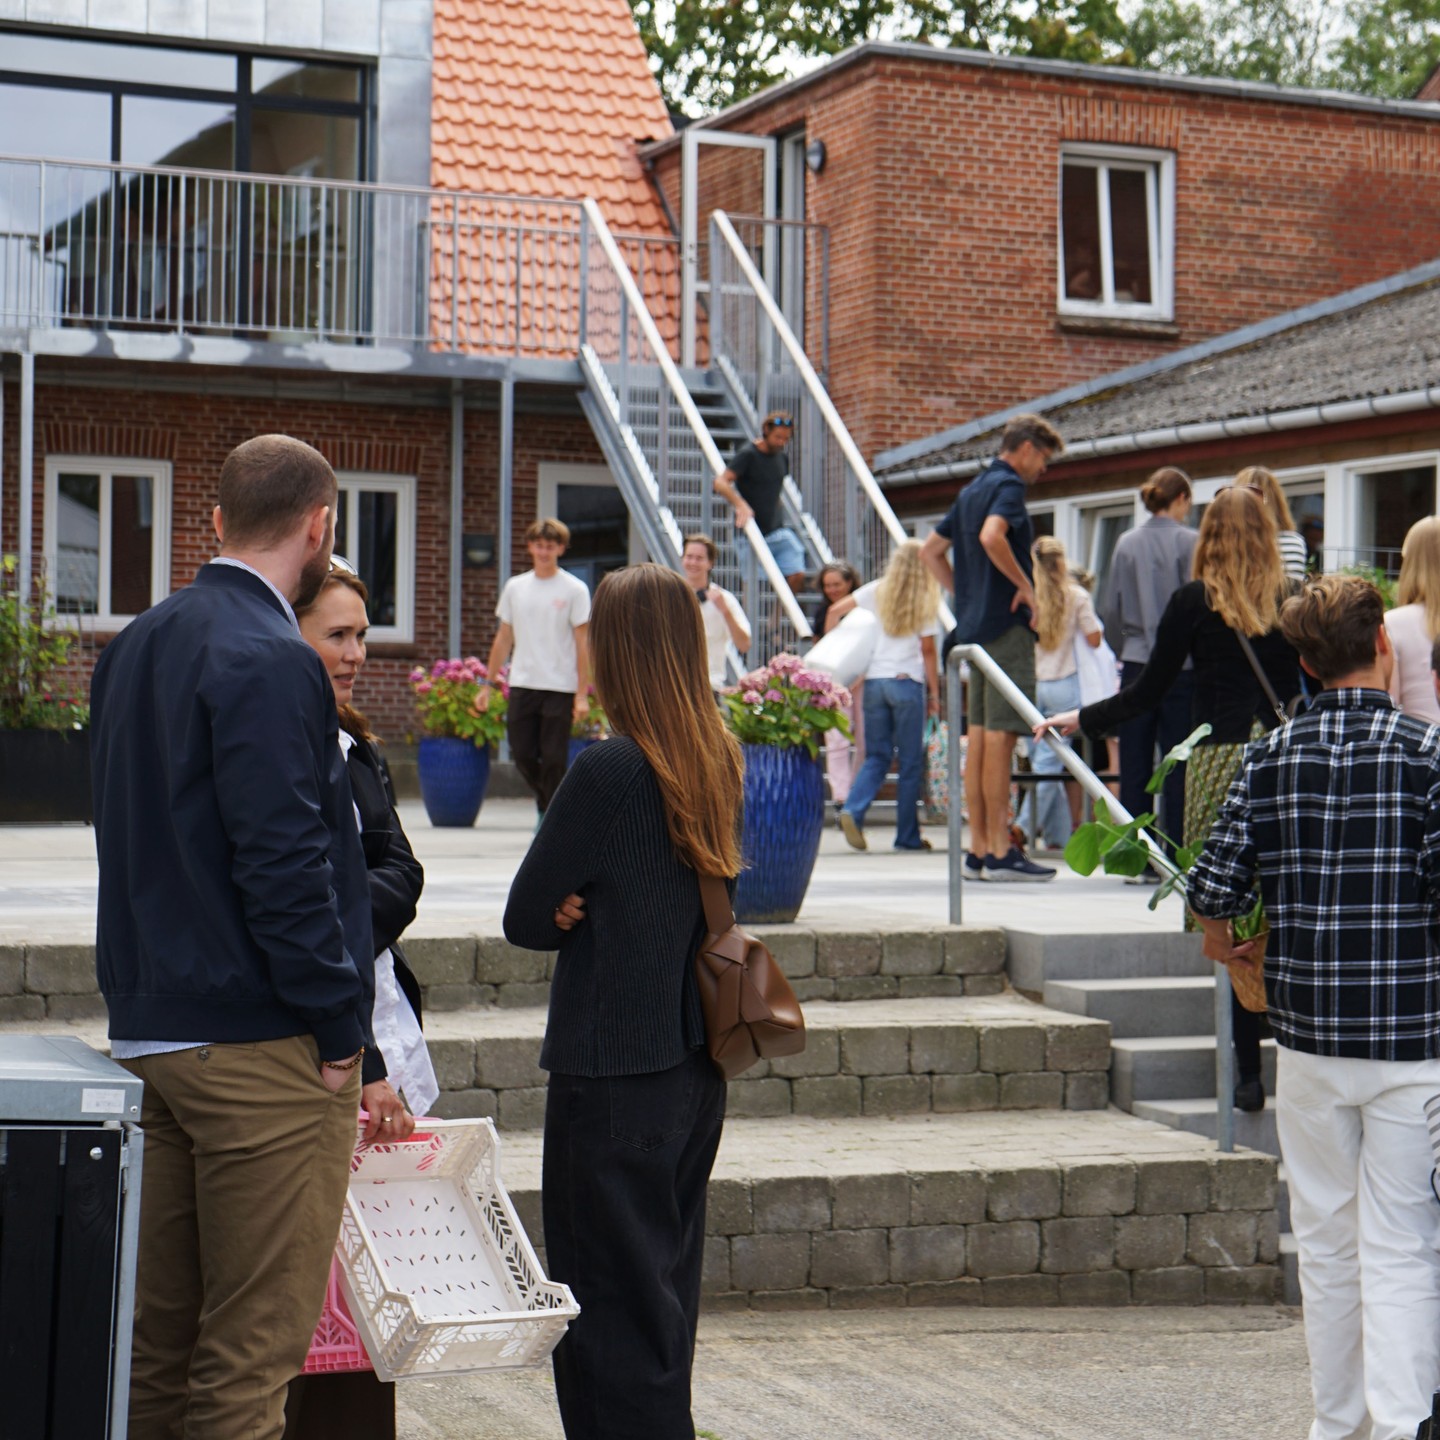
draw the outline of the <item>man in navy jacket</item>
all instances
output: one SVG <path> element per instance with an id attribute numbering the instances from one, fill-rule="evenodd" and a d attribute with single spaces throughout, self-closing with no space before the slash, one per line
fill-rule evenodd
<path id="1" fill-rule="evenodd" d="M 362 1079 L 379 1082 L 385 1071 L 369 1040 L 374 959 L 364 861 L 340 749 L 332 689 L 321 660 L 299 635 L 292 607 L 315 594 L 329 569 L 337 488 L 334 472 L 318 451 L 273 434 L 237 446 L 222 467 L 215 524 L 222 551 L 191 584 L 133 621 L 101 654 L 92 684 L 92 751 L 99 874 L 97 964 L 115 1058 L 146 1082 L 142 1118 L 145 1142 L 130 1421 L 130 1440 L 182 1434 L 260 1440 L 282 1435 L 285 1388 L 302 1365 L 321 1307 L 347 1183 Z"/>

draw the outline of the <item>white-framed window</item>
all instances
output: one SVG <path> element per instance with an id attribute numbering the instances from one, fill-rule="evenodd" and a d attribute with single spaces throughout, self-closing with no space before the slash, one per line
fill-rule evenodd
<path id="1" fill-rule="evenodd" d="M 1079 525 L 1078 550 L 1070 558 L 1078 561 L 1096 577 L 1094 594 L 1102 595 L 1115 549 L 1121 536 L 1133 528 L 1137 522 L 1137 503 L 1134 494 L 1100 498 L 1094 503 L 1079 507 Z"/>
<path id="2" fill-rule="evenodd" d="M 1174 196 L 1174 156 L 1170 152 L 1105 146 L 1067 145 L 1061 150 L 1059 184 L 1058 306 L 1062 314 L 1129 319 L 1171 320 L 1173 314 Z"/>
<path id="3" fill-rule="evenodd" d="M 97 630 L 117 630 L 169 593 L 172 469 L 168 462 L 77 456 L 49 456 L 45 466 L 44 541 L 48 580 L 55 608 L 61 616 L 90 621 Z"/>
<path id="4" fill-rule="evenodd" d="M 353 565 L 369 590 L 369 641 L 385 643 L 408 643 L 414 640 L 416 525 L 416 482 L 414 477 L 347 472 L 338 475 L 339 489 L 336 523 L 335 550 Z"/>

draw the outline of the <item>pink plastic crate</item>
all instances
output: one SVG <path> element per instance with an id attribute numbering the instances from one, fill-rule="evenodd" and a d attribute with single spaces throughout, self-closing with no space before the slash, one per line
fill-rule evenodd
<path id="1" fill-rule="evenodd" d="M 338 1259 L 332 1259 L 324 1306 L 302 1373 L 313 1374 L 364 1371 L 374 1369 L 343 1297 Z"/>

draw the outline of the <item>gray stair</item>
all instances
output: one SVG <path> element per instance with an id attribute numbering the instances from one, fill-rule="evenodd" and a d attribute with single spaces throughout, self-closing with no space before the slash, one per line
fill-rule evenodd
<path id="1" fill-rule="evenodd" d="M 1135 1101 L 1131 1112 L 1138 1117 L 1151 1120 L 1213 1139 L 1216 1135 L 1216 1103 L 1213 1092 L 1209 1097 Z M 1263 1111 L 1250 1113 L 1234 1111 L 1236 1145 L 1278 1156 L 1279 1149 L 1272 1098 Z"/>
<path id="2" fill-rule="evenodd" d="M 1279 1239 L 1279 1250 L 1278 1255 L 1281 1274 L 1281 1297 L 1284 1304 L 1298 1306 L 1302 1305 L 1302 1296 L 1300 1287 L 1297 1243 L 1293 1234 L 1283 1229 Z"/>
<path id="3" fill-rule="evenodd" d="M 1112 1099 L 1119 1107 L 1133 1112 L 1137 1102 L 1215 1095 L 1216 1080 L 1216 1047 L 1212 1037 L 1186 1035 L 1116 1039 L 1112 1046 Z M 1261 1045 L 1262 1073 L 1268 1094 L 1273 1095 L 1275 1078 L 1275 1047 L 1272 1040 Z"/>
<path id="4" fill-rule="evenodd" d="M 1007 927 L 1007 968 L 1015 988 L 1041 995 L 1049 982 L 1059 980 L 1132 980 L 1139 977 L 1212 977 L 1213 968 L 1200 951 L 1201 936 L 1177 931 L 1105 932 L 1061 934 Z"/>
<path id="5" fill-rule="evenodd" d="M 1116 1038 L 1162 1035 L 1213 1035 L 1215 985 L 1208 975 L 1141 978 L 1051 980 L 1046 983 L 1042 997 L 1047 1006 L 1081 1016 L 1108 1021 Z"/>

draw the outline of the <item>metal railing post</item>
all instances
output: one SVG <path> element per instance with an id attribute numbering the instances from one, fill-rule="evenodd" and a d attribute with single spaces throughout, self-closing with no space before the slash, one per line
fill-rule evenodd
<path id="1" fill-rule="evenodd" d="M 1235 1145 L 1234 1093 L 1235 1071 L 1231 999 L 1232 989 L 1228 971 L 1224 965 L 1217 965 L 1214 1002 L 1216 1049 L 1217 1148 L 1223 1153 L 1233 1152 Z"/>
<path id="2" fill-rule="evenodd" d="M 589 218 L 582 209 L 580 218 L 579 235 L 579 297 L 578 314 L 579 344 L 584 345 L 588 340 L 589 296 Z"/>
<path id="3" fill-rule="evenodd" d="M 946 660 L 945 689 L 948 734 L 947 755 L 948 794 L 947 819 L 947 837 L 949 861 L 949 923 L 956 925 L 963 923 L 963 870 L 964 846 L 962 813 L 963 777 L 960 761 L 960 738 L 963 726 L 963 698 L 960 668 L 962 657 L 957 646 L 950 653 Z"/>

